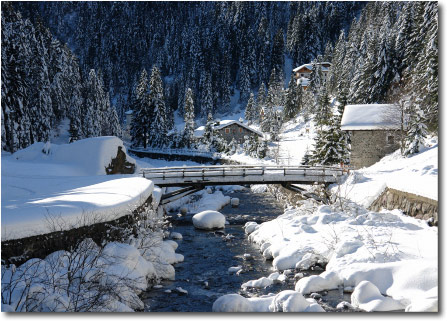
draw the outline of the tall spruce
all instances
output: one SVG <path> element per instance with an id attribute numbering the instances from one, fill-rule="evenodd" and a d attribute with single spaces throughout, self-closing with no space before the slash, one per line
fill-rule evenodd
<path id="1" fill-rule="evenodd" d="M 133 93 L 133 97 L 131 100 L 133 104 L 133 114 L 131 128 L 132 146 L 136 147 L 140 147 L 147 148 L 148 144 L 148 140 L 152 115 L 151 111 L 149 107 L 148 86 L 148 82 L 147 73 L 144 67 L 137 82 Z"/>
<path id="2" fill-rule="evenodd" d="M 149 145 L 153 147 L 161 147 L 167 144 L 168 120 L 167 121 L 166 106 L 164 96 L 164 91 L 163 84 L 160 71 L 158 67 L 154 66 L 152 69 L 151 75 L 149 83 L 150 91 L 148 98 L 149 102 L 150 117 L 149 141 Z"/>
<path id="3" fill-rule="evenodd" d="M 194 107 L 193 94 L 191 88 L 187 88 L 185 95 L 184 118 L 185 125 L 183 132 L 183 143 L 185 147 L 190 147 L 193 145 L 194 139 L 195 122 L 194 119 L 195 118 L 194 111 Z"/>

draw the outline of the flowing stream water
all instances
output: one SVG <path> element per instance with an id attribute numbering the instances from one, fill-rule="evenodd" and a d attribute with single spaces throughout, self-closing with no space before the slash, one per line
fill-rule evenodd
<path id="1" fill-rule="evenodd" d="M 292 273 L 285 283 L 275 284 L 264 289 L 257 289 L 241 290 L 241 284 L 250 280 L 266 277 L 273 272 L 271 262 L 264 259 L 255 244 L 250 242 L 244 232 L 243 225 L 250 220 L 259 223 L 272 220 L 283 213 L 283 207 L 268 193 L 253 193 L 247 189 L 227 194 L 239 198 L 241 203 L 235 208 L 228 205 L 219 211 L 225 215 L 229 223 L 224 230 L 210 231 L 195 229 L 189 216 L 179 218 L 176 213 L 170 216 L 173 224 L 173 231 L 183 234 L 183 240 L 175 240 L 180 244 L 176 252 L 184 255 L 184 262 L 175 265 L 176 276 L 175 281 L 163 281 L 160 288 L 152 289 L 144 294 L 145 311 L 162 312 L 211 312 L 213 303 L 216 299 L 224 294 L 235 293 L 248 297 L 280 292 L 287 289 L 294 289 L 295 280 Z M 321 300 L 323 308 L 328 311 L 333 311 L 336 305 L 342 301 L 350 301 L 350 295 L 336 290 L 323 293 Z M 228 273 L 228 267 L 242 266 L 242 272 L 238 275 Z M 319 274 L 321 271 L 308 271 L 303 274 Z"/>

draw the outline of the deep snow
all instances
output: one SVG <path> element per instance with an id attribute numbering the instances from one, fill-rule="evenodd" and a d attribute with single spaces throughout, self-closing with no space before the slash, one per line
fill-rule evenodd
<path id="1" fill-rule="evenodd" d="M 2 200 L 1 204 L 2 214 L 2 240 L 21 238 L 101 222 L 113 220 L 129 213 L 144 202 L 154 190 L 154 186 L 152 182 L 146 179 L 132 175 L 105 175 L 105 169 L 116 155 L 118 146 L 122 146 L 125 152 L 122 141 L 115 137 L 99 137 L 81 140 L 74 143 L 61 145 L 36 143 L 11 155 L 2 155 Z M 132 158 L 127 157 L 128 161 L 135 162 Z M 48 154 L 43 153 L 44 147 Z"/>

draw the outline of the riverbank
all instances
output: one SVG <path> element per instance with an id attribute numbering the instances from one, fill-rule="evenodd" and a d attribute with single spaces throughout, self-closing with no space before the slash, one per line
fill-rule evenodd
<path id="1" fill-rule="evenodd" d="M 262 224 L 250 223 L 246 224 L 246 231 L 251 241 L 258 245 L 266 259 L 272 259 L 273 266 L 281 275 L 300 272 L 316 265 L 325 265 L 325 270 L 320 276 L 305 276 L 296 282 L 293 293 L 287 293 L 296 300 L 301 295 L 309 295 L 337 289 L 345 293 L 352 293 L 350 305 L 368 311 L 396 311 L 396 310 L 433 312 L 438 310 L 438 260 L 437 251 L 438 233 L 437 228 L 428 226 L 426 222 L 403 215 L 399 210 L 375 212 L 369 211 L 358 205 L 346 200 L 342 207 L 324 205 L 317 207 L 310 201 L 303 201 L 301 207 L 287 209 L 284 214 L 273 220 Z M 252 312 L 257 311 L 278 311 L 274 301 L 284 294 L 278 293 L 273 295 L 268 299 L 248 299 L 238 296 L 226 296 L 216 301 L 214 311 Z M 263 278 L 251 281 L 251 284 L 260 287 L 271 284 L 276 276 L 266 274 Z M 300 311 L 307 311 L 309 303 L 295 307 Z M 285 297 L 281 309 L 286 308 Z M 287 309 L 295 308 L 287 305 Z"/>

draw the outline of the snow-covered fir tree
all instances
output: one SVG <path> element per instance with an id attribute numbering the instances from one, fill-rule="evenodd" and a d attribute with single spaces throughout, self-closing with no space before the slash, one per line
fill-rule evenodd
<path id="1" fill-rule="evenodd" d="M 250 125 L 254 122 L 255 116 L 255 101 L 253 92 L 251 93 L 250 94 L 250 98 L 249 98 L 246 106 L 244 118 L 248 123 L 248 125 Z"/>
<path id="2" fill-rule="evenodd" d="M 163 84 L 160 71 L 158 67 L 154 66 L 152 70 L 150 78 L 149 83 L 150 92 L 148 98 L 149 102 L 150 115 L 152 116 L 150 119 L 150 129 L 148 133 L 149 145 L 153 147 L 161 147 L 167 144 L 167 139 L 168 125 L 167 118 Z"/>
<path id="3" fill-rule="evenodd" d="M 284 120 L 287 121 L 296 117 L 302 107 L 302 86 L 297 84 L 296 79 L 295 80 L 292 74 L 290 80 L 286 94 L 285 102 L 284 107 Z"/>
<path id="4" fill-rule="evenodd" d="M 147 73 L 145 69 L 143 69 L 137 82 L 132 97 L 131 101 L 133 104 L 133 114 L 131 128 L 132 146 L 136 147 L 140 147 L 147 148 L 149 134 L 152 116 L 152 111 L 149 107 L 149 102 L 148 91 L 149 87 L 148 82 L 148 77 Z"/>
<path id="5" fill-rule="evenodd" d="M 191 147 L 193 143 L 194 139 L 195 122 L 193 94 L 191 88 L 187 88 L 185 95 L 184 118 L 185 125 L 183 132 L 183 143 L 185 147 Z"/>
<path id="6" fill-rule="evenodd" d="M 310 160 L 310 164 L 332 165 L 349 162 L 349 150 L 347 141 L 347 137 L 341 129 L 340 126 L 340 117 L 331 115 L 326 124 L 318 129 L 314 147 Z"/>
<path id="7" fill-rule="evenodd" d="M 420 107 L 416 105 L 410 114 L 409 122 L 406 133 L 405 139 L 405 143 L 404 156 L 409 156 L 415 154 L 419 152 L 421 147 L 425 145 L 425 139 L 427 136 L 427 132 L 426 119 L 424 114 Z"/>
<path id="8" fill-rule="evenodd" d="M 262 115 L 266 100 L 266 88 L 264 83 L 261 83 L 256 100 L 254 111 L 254 116 L 253 118 L 255 123 L 260 124 L 261 122 L 261 115 Z"/>

